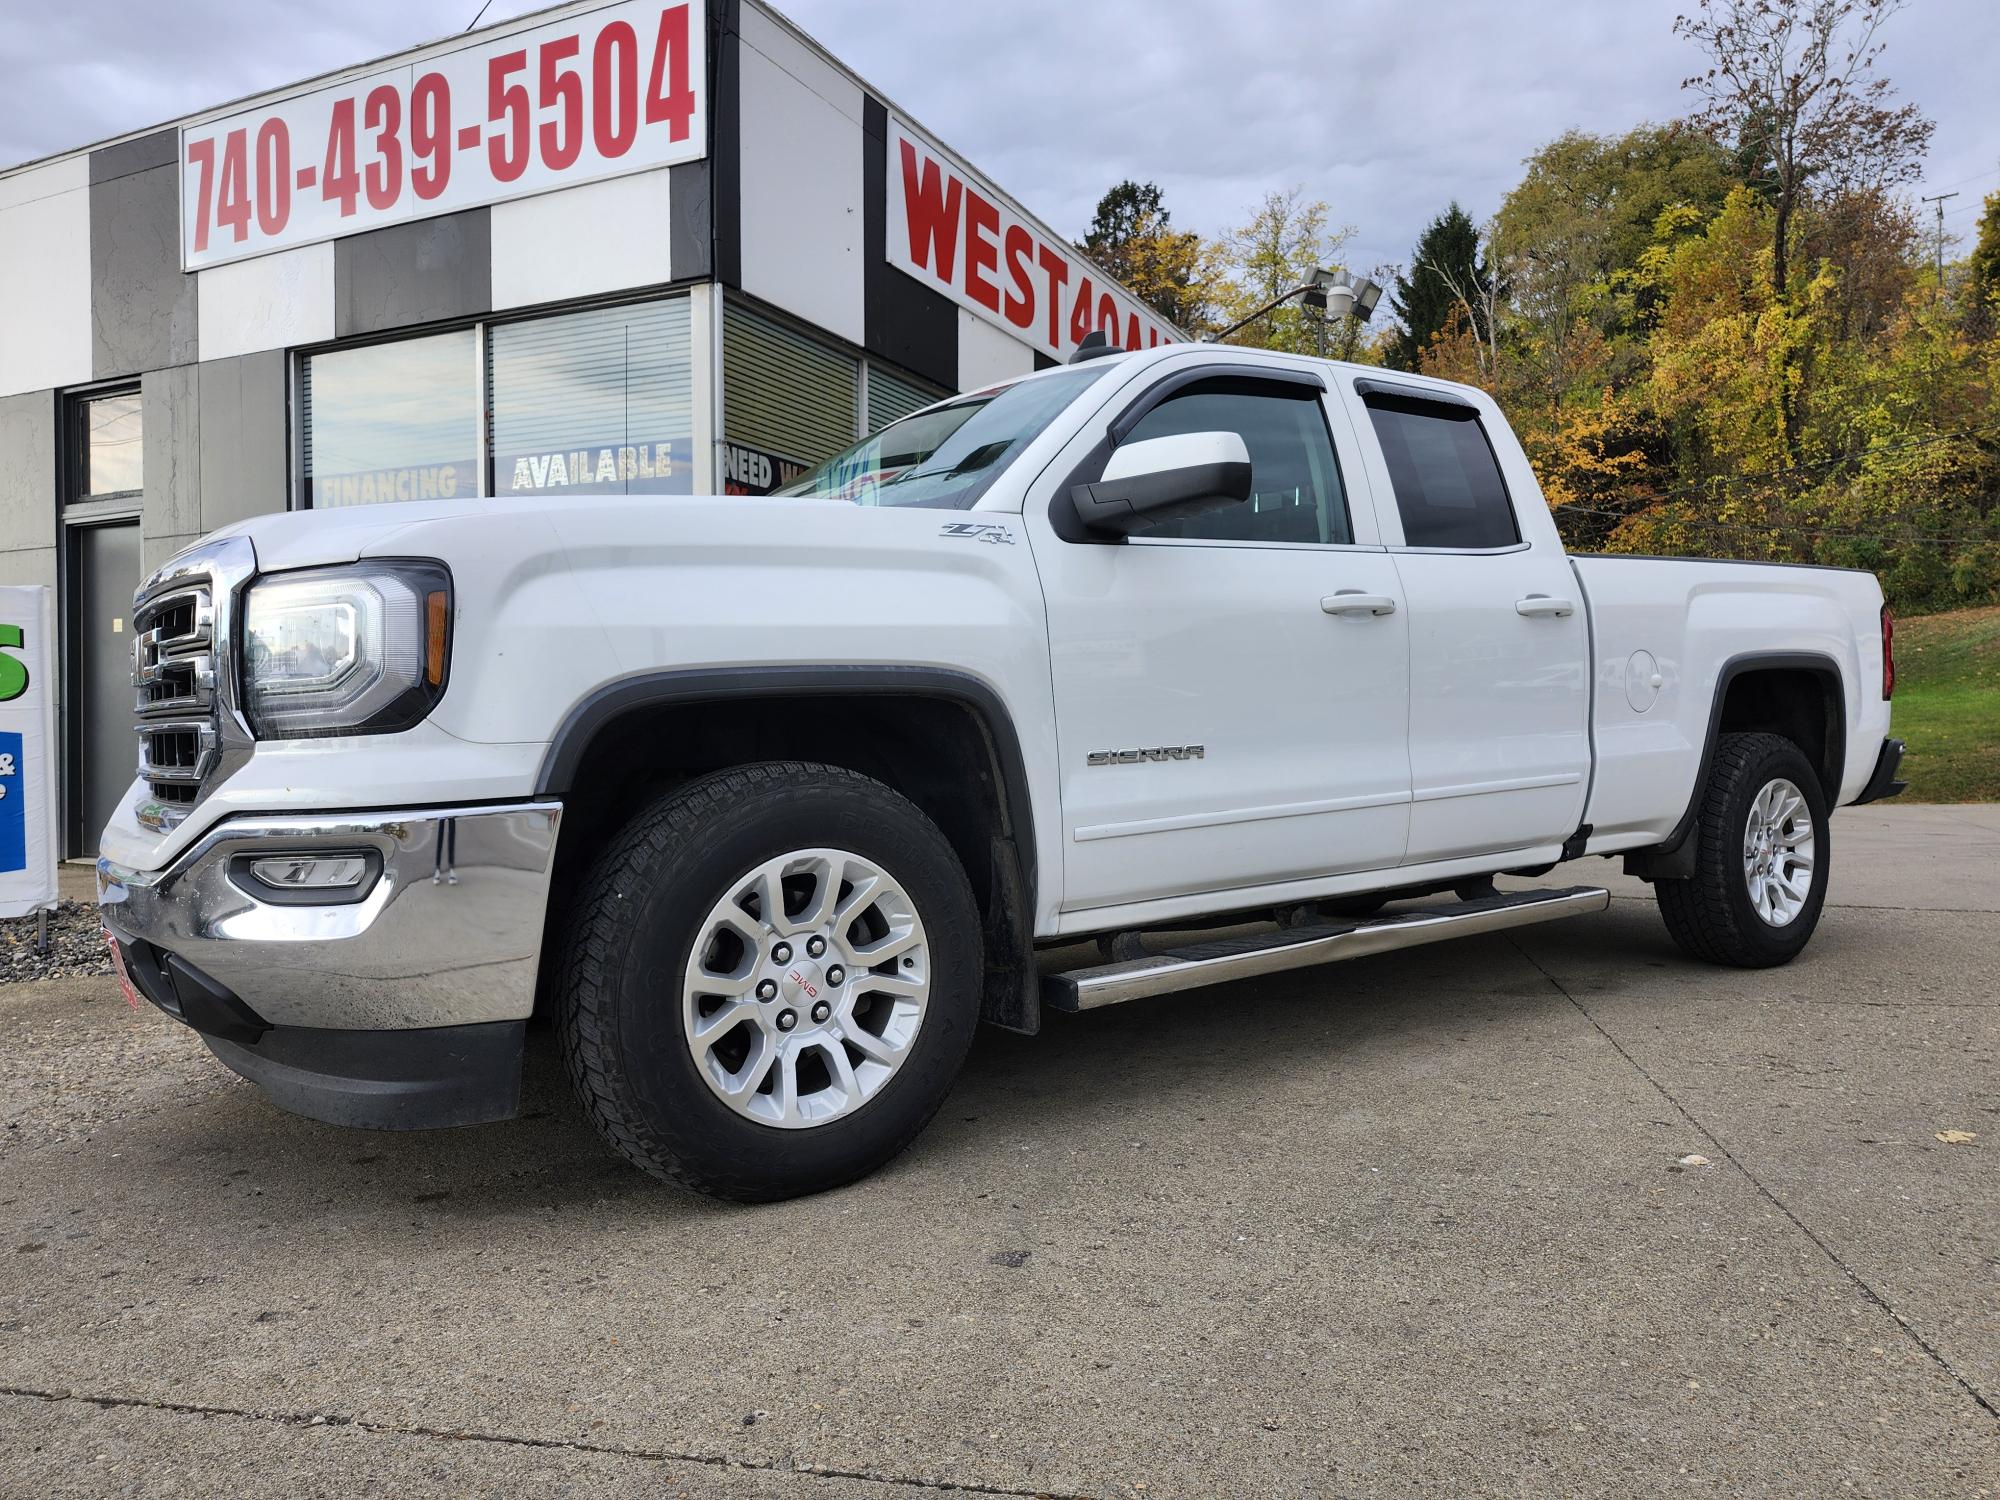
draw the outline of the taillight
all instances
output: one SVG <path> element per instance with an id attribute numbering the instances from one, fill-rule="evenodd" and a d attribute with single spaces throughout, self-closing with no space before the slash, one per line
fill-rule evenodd
<path id="1" fill-rule="evenodd" d="M 1890 609 L 1885 603 L 1880 612 L 1882 668 L 1882 698 L 1886 701 L 1892 698 L 1896 675 L 1893 652 L 1894 618 Z"/>

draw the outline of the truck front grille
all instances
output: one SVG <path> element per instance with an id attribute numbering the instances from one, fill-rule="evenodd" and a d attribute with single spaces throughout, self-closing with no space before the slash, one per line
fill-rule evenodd
<path id="1" fill-rule="evenodd" d="M 138 772 L 169 819 L 199 800 L 216 766 L 218 745 L 216 588 L 213 579 L 192 580 L 183 571 L 152 591 L 143 589 L 135 603 L 133 676 L 138 743 Z"/>

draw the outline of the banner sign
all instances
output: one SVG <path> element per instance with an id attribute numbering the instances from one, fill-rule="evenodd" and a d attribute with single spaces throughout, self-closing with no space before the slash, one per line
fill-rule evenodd
<path id="1" fill-rule="evenodd" d="M 727 442 L 722 445 L 723 493 L 727 495 L 762 496 L 769 495 L 804 475 L 811 466 L 741 444 Z"/>
<path id="2" fill-rule="evenodd" d="M 706 24 L 703 0 L 627 0 L 609 7 L 487 40 L 182 130 L 180 141 L 182 266 L 193 270 L 400 222 L 701 158 L 706 153 Z"/>
<path id="3" fill-rule="evenodd" d="M 887 139 L 887 257 L 891 264 L 1058 361 L 1065 360 L 1088 333 L 1101 330 L 1112 343 L 1129 350 L 1182 341 L 1184 336 L 1067 245 L 1013 212 L 996 190 L 892 116 Z"/>
<path id="4" fill-rule="evenodd" d="M 0 587 L 0 918 L 17 917 L 56 906 L 57 806 L 55 770 L 53 590 L 45 587 Z"/>

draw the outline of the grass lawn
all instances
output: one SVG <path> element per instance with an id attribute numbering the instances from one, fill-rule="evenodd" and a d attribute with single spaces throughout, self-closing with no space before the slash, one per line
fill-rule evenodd
<path id="1" fill-rule="evenodd" d="M 2000 606 L 1900 620 L 1896 624 L 1895 655 L 1898 671 L 1891 733 L 1908 743 L 1902 774 L 1911 785 L 1901 800 L 1939 803 L 2000 800 Z"/>

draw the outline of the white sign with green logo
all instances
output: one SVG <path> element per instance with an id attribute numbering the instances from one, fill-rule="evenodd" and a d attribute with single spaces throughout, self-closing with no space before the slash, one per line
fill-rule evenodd
<path id="1" fill-rule="evenodd" d="M 0 918 L 21 916 L 56 906 L 57 804 L 54 760 L 54 616 L 51 589 L 38 587 L 0 587 Z"/>

